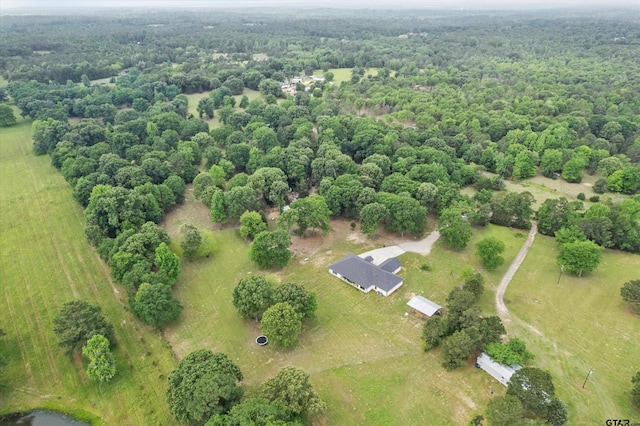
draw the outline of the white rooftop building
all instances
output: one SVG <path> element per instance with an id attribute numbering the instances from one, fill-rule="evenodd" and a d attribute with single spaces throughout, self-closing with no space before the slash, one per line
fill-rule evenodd
<path id="1" fill-rule="evenodd" d="M 516 371 L 521 369 L 522 367 L 516 364 L 509 366 L 495 362 L 489 355 L 483 352 L 477 357 L 476 367 L 481 368 L 505 386 L 508 386 L 511 377 Z"/>

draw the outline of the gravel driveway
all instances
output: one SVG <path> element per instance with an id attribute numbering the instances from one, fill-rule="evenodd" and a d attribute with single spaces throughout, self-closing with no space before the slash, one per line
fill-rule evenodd
<path id="1" fill-rule="evenodd" d="M 360 254 L 359 257 L 364 258 L 368 256 L 374 257 L 373 258 L 372 264 L 378 265 L 390 258 L 396 257 L 406 252 L 412 252 L 427 256 L 430 252 L 433 245 L 438 239 L 440 235 L 438 231 L 434 231 L 421 241 L 409 241 L 396 245 L 379 248 Z"/>

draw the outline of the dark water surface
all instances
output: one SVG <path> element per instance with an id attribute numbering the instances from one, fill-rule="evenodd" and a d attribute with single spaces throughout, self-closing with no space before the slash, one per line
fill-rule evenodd
<path id="1" fill-rule="evenodd" d="M 49 411 L 37 410 L 25 415 L 17 415 L 4 419 L 0 419 L 0 426 L 78 426 L 89 426 L 89 424 L 87 423 L 76 421 L 62 414 Z"/>

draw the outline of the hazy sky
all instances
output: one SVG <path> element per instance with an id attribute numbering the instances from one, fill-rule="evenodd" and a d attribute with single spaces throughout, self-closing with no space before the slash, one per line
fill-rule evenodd
<path id="1" fill-rule="evenodd" d="M 593 6 L 617 6 L 636 7 L 640 14 L 640 0 L 395 0 L 250 0 L 0 0 L 0 9 L 4 10 L 14 8 L 77 8 L 82 9 L 100 7 L 150 7 L 154 8 L 167 7 L 185 8 L 190 7 L 247 7 L 266 6 L 325 7 L 378 8 L 421 8 L 425 7 L 479 9 L 494 8 L 492 9 L 536 8 L 576 7 Z"/>

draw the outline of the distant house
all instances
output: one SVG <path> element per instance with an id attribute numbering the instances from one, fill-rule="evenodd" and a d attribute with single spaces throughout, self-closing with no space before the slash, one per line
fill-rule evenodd
<path id="1" fill-rule="evenodd" d="M 382 265 L 378 266 L 368 261 L 353 254 L 349 254 L 329 267 L 329 272 L 333 275 L 337 277 L 363 292 L 367 293 L 373 290 L 381 295 L 388 296 L 400 287 L 403 283 L 403 279 L 393 273 L 381 268 Z M 389 265 L 395 266 L 395 261 L 394 263 Z M 400 262 L 395 259 L 400 266 Z M 395 271 L 399 270 L 398 267 Z"/>
<path id="2" fill-rule="evenodd" d="M 514 373 L 522 368 L 521 366 L 516 364 L 509 366 L 495 362 L 489 355 L 483 352 L 477 357 L 476 367 L 481 368 L 505 386 L 508 386 L 511 377 Z"/>
<path id="3" fill-rule="evenodd" d="M 434 315 L 439 315 L 441 311 L 442 307 L 434 302 L 431 301 L 421 296 L 415 296 L 406 304 L 410 307 L 416 311 L 428 317 L 432 317 Z"/>

